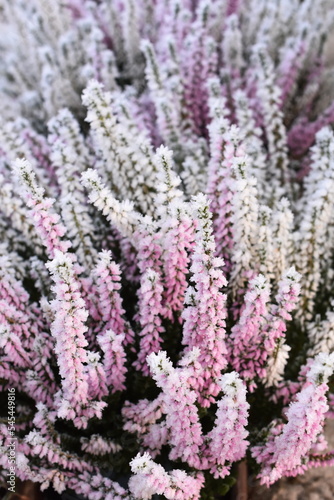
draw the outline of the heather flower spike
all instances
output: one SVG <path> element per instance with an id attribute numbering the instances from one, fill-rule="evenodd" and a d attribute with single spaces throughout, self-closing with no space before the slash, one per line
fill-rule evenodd
<path id="1" fill-rule="evenodd" d="M 194 214 L 197 225 L 195 236 L 195 244 L 192 257 L 191 269 L 194 286 L 189 286 L 186 295 L 186 307 L 183 314 L 184 323 L 183 328 L 183 343 L 186 347 L 186 351 L 195 347 L 200 349 L 199 361 L 203 369 L 203 373 L 197 383 L 196 389 L 200 395 L 200 401 L 203 406 L 209 406 L 219 391 L 217 383 L 221 373 L 227 364 L 225 337 L 226 297 L 220 289 L 228 284 L 221 268 L 225 264 L 223 260 L 215 257 L 215 243 L 213 238 L 211 217 L 208 199 L 203 195 L 199 195 L 192 200 Z"/>
<path id="2" fill-rule="evenodd" d="M 274 436 L 273 440 L 268 437 L 268 442 L 262 447 L 257 445 L 253 449 L 253 455 L 258 463 L 262 464 L 262 469 L 259 475 L 262 483 L 269 485 L 283 475 L 294 476 L 307 469 L 308 455 L 322 428 L 326 411 L 328 410 L 325 395 L 328 389 L 327 381 L 334 371 L 334 353 L 330 355 L 319 354 L 314 360 L 307 374 L 307 383 L 297 395 L 296 399 L 290 406 L 286 413 L 287 422 L 282 428 L 280 433 Z"/>

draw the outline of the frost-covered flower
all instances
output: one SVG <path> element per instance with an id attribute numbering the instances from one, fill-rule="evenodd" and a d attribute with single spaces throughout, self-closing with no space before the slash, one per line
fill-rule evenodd
<path id="1" fill-rule="evenodd" d="M 180 458 L 194 467 L 200 467 L 201 461 L 199 455 L 200 448 L 203 442 L 203 438 L 197 409 L 195 405 L 196 398 L 196 394 L 189 384 L 189 373 L 187 368 L 174 368 L 171 362 L 167 357 L 165 351 L 161 351 L 157 354 L 153 353 L 148 356 L 147 360 L 151 370 L 154 379 L 163 392 L 163 398 L 166 415 L 166 424 L 170 434 L 169 442 L 172 448 L 169 457 L 173 460 Z"/>
<path id="2" fill-rule="evenodd" d="M 161 335 L 164 330 L 161 317 L 162 309 L 162 293 L 163 289 L 159 275 L 152 269 L 148 269 L 143 275 L 141 280 L 139 304 L 140 304 L 139 321 L 141 326 L 140 337 L 140 351 L 135 366 L 137 369 L 141 369 L 146 376 L 149 371 L 146 362 L 147 356 L 153 352 L 159 352 L 162 342 Z"/>
<path id="3" fill-rule="evenodd" d="M 245 297 L 245 304 L 238 323 L 233 326 L 231 336 L 229 340 L 229 350 L 230 362 L 235 370 L 249 383 L 250 390 L 256 386 L 255 378 L 264 376 L 263 361 L 268 357 L 263 343 L 263 328 L 266 323 L 268 311 L 266 306 L 269 299 L 269 286 L 264 276 L 260 275 L 250 282 L 250 288 Z"/>
<path id="4" fill-rule="evenodd" d="M 217 406 L 216 417 L 213 429 L 205 436 L 205 447 L 203 452 L 204 456 L 208 461 L 211 473 L 216 477 L 224 477 L 229 474 L 231 465 L 230 464 L 241 459 L 245 456 L 246 450 L 249 443 L 246 439 L 248 433 L 245 428 L 247 421 L 249 405 L 246 401 L 246 388 L 236 372 L 232 372 L 224 374 L 219 382 L 223 395 Z"/>
<path id="5" fill-rule="evenodd" d="M 196 475 L 188 475 L 182 470 L 177 469 L 167 473 L 162 466 L 154 462 L 148 453 L 142 455 L 138 454 L 130 463 L 131 469 L 134 474 L 130 479 L 129 484 L 130 490 L 134 497 L 139 499 L 148 500 L 155 494 L 163 495 L 166 499 L 171 500 L 177 498 L 181 500 L 194 500 L 199 499 L 200 490 L 203 484 L 203 476 L 199 473 Z"/>
<path id="6" fill-rule="evenodd" d="M 191 270 L 193 274 L 191 280 L 195 286 L 189 286 L 186 297 L 187 306 L 183 313 L 184 324 L 183 329 L 183 343 L 186 347 L 186 352 L 198 346 L 200 353 L 198 360 L 203 370 L 195 386 L 196 390 L 200 396 L 200 401 L 203 406 L 209 406 L 219 391 L 218 381 L 222 371 L 227 365 L 225 338 L 226 296 L 221 290 L 227 283 L 221 267 L 225 263 L 222 259 L 215 257 L 215 244 L 212 229 L 212 223 L 208 200 L 203 194 L 193 198 L 193 208 L 197 224 L 195 236 L 195 243 L 192 260 Z"/>
<path id="7" fill-rule="evenodd" d="M 296 399 L 290 406 L 286 413 L 287 422 L 273 439 L 267 438 L 267 444 L 255 446 L 252 451 L 254 458 L 263 466 L 259 476 L 262 483 L 270 485 L 282 476 L 295 476 L 308 468 L 307 463 L 308 455 L 322 430 L 325 416 L 328 409 L 325 396 L 328 389 L 327 381 L 334 369 L 334 355 L 319 354 L 312 363 L 307 375 L 307 384 L 297 395 Z"/>

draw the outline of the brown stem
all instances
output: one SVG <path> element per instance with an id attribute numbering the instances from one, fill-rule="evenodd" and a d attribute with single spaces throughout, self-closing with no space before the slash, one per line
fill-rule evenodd
<path id="1" fill-rule="evenodd" d="M 244 460 L 238 464 L 237 473 L 236 494 L 236 500 L 247 500 L 248 498 L 248 477 L 247 464 L 246 460 Z"/>

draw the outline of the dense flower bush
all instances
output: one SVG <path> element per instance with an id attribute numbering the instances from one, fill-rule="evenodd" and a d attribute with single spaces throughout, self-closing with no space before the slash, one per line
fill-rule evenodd
<path id="1" fill-rule="evenodd" d="M 283 476 L 294 476 L 314 466 L 333 464 L 334 456 L 323 435 L 324 420 L 333 413 L 334 329 L 333 311 L 334 245 L 334 72 L 325 62 L 326 36 L 334 22 L 332 0 L 94 0 L 10 0 L 1 0 L 0 231 L 0 307 L 2 479 L 6 482 L 8 433 L 6 407 L 8 388 L 16 390 L 16 477 L 41 483 L 43 489 L 51 485 L 60 493 L 68 489 L 91 500 L 150 499 L 155 494 L 167 499 L 194 500 L 224 494 L 232 484 L 237 462 L 247 458 L 250 470 L 268 486 Z"/>

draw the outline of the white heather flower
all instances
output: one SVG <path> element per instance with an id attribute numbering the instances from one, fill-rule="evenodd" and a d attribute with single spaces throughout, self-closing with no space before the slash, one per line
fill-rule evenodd
<path id="1" fill-rule="evenodd" d="M 312 381 L 314 384 L 318 384 L 327 383 L 329 378 L 333 374 L 334 368 L 334 353 L 328 354 L 324 353 L 320 353 L 315 357 L 307 376 L 308 380 Z"/>
<path id="2" fill-rule="evenodd" d="M 89 438 L 83 437 L 80 438 L 81 445 L 81 449 L 86 452 L 95 455 L 102 455 L 119 452 L 122 448 L 121 446 L 108 439 L 103 438 L 100 434 L 92 434 Z"/>
<path id="3" fill-rule="evenodd" d="M 121 202 L 116 199 L 108 188 L 104 186 L 101 179 L 96 171 L 91 168 L 82 174 L 82 182 L 85 187 L 90 190 L 89 198 L 92 204 L 102 211 L 109 221 L 112 222 L 121 233 L 131 238 L 137 227 L 140 217 L 140 216 L 134 209 L 133 203 L 128 200 L 125 200 Z"/>
<path id="4" fill-rule="evenodd" d="M 159 190 L 158 198 L 156 203 L 161 210 L 161 206 L 169 206 L 177 201 L 181 202 L 183 199 L 183 193 L 179 188 L 181 181 L 179 177 L 177 177 L 173 170 L 173 158 L 172 151 L 161 145 L 157 150 L 154 159 L 158 167 L 158 172 L 157 176 L 160 183 L 157 187 L 158 192 Z"/>
<path id="5" fill-rule="evenodd" d="M 268 359 L 266 370 L 266 386 L 270 387 L 275 386 L 283 379 L 284 371 L 286 365 L 288 360 L 291 347 L 287 345 L 283 339 L 279 338 L 277 341 L 276 346 L 273 352 Z"/>
<path id="6" fill-rule="evenodd" d="M 143 473 L 148 472 L 149 469 L 152 464 L 152 459 L 149 453 L 145 452 L 142 456 L 139 452 L 137 456 L 130 461 L 130 466 L 133 473 L 137 473 L 141 472 Z"/>
<path id="7" fill-rule="evenodd" d="M 36 176 L 33 170 L 31 164 L 27 160 L 17 158 L 13 165 L 13 169 L 27 193 L 31 196 L 34 200 L 39 201 L 43 198 L 44 193 L 44 189 L 39 186 L 36 180 Z"/>
<path id="8" fill-rule="evenodd" d="M 147 356 L 147 362 L 152 372 L 158 376 L 164 374 L 168 375 L 171 371 L 172 367 L 172 364 L 167 355 L 165 351 L 159 351 L 157 354 L 153 353 Z"/>
<path id="9" fill-rule="evenodd" d="M 245 274 L 253 269 L 257 269 L 259 265 L 258 258 L 256 251 L 258 240 L 258 228 L 259 206 L 257 184 L 255 177 L 249 177 L 248 172 L 249 158 L 246 156 L 233 157 L 232 166 L 235 178 L 233 184 L 234 195 L 231 202 L 232 214 L 231 218 L 233 239 L 233 248 L 232 259 L 234 266 L 231 279 L 233 283 L 234 294 L 239 287 L 244 288 Z"/>

